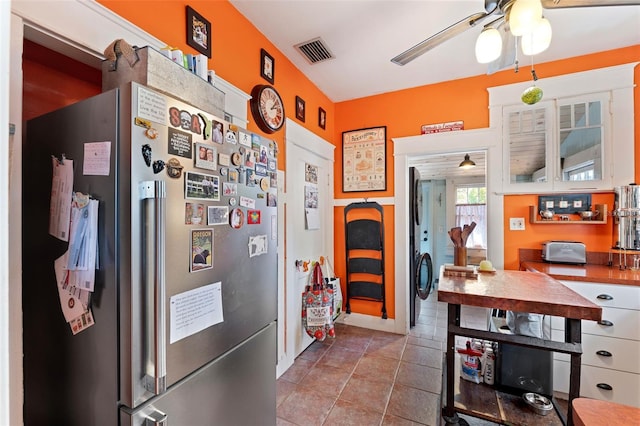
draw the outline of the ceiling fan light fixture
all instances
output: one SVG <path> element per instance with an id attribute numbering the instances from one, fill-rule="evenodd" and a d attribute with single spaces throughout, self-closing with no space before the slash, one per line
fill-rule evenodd
<path id="1" fill-rule="evenodd" d="M 522 36 L 531 32 L 536 28 L 542 18 L 542 6 L 540 0 L 515 0 L 509 11 L 509 19 L 510 30 L 514 36 Z"/>
<path id="2" fill-rule="evenodd" d="M 522 36 L 521 43 L 522 50 L 525 55 L 532 56 L 540 53 L 546 50 L 550 44 L 552 36 L 552 29 L 550 23 L 546 18 L 542 18 L 537 27 L 529 34 Z"/>
<path id="3" fill-rule="evenodd" d="M 459 168 L 463 169 L 465 170 L 470 169 L 476 166 L 475 162 L 473 162 L 470 158 L 469 154 L 466 154 L 463 161 L 460 163 Z"/>
<path id="4" fill-rule="evenodd" d="M 499 31 L 495 28 L 489 27 L 483 30 L 476 41 L 475 50 L 476 58 L 479 63 L 484 64 L 489 63 L 499 58 L 502 52 L 502 38 Z"/>

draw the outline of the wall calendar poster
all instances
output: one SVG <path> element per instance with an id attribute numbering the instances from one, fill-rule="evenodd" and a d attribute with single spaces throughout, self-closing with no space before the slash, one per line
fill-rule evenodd
<path id="1" fill-rule="evenodd" d="M 386 191 L 386 126 L 369 128 L 343 132 L 343 192 L 372 191 Z"/>

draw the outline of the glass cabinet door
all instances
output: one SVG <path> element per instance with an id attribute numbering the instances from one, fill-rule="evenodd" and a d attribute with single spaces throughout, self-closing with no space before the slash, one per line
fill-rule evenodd
<path id="1" fill-rule="evenodd" d="M 505 189 L 515 191 L 544 190 L 553 179 L 551 155 L 552 151 L 551 142 L 552 138 L 551 125 L 553 121 L 553 112 L 551 102 L 537 104 L 535 108 L 529 107 L 515 106 L 504 109 L 504 123 L 503 134 L 505 142 L 504 156 L 505 160 L 504 168 L 505 172 L 504 179 Z"/>
<path id="2" fill-rule="evenodd" d="M 600 181 L 603 177 L 603 148 L 604 144 L 603 101 L 599 99 L 588 98 L 584 100 L 572 100 L 559 103 L 558 108 L 559 153 L 557 166 L 559 171 L 559 181 Z"/>

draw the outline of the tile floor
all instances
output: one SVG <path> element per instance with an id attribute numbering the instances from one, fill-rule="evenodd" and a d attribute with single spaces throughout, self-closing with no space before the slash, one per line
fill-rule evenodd
<path id="1" fill-rule="evenodd" d="M 406 336 L 355 327 L 336 323 L 336 338 L 322 342 L 315 342 L 298 357 L 293 366 L 277 380 L 277 426 L 348 425 L 434 425 L 445 424 L 440 418 L 443 350 L 446 339 L 446 304 L 437 301 L 435 290 L 421 305 L 417 323 Z M 486 310 L 463 306 L 461 320 L 463 326 L 485 329 L 487 322 Z M 490 425 L 493 423 L 467 418 L 471 425 Z"/>

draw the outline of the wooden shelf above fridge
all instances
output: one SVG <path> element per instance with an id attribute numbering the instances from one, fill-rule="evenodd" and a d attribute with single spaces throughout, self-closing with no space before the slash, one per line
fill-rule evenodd
<path id="1" fill-rule="evenodd" d="M 582 219 L 576 214 L 560 214 L 556 215 L 551 219 L 542 219 L 538 211 L 536 206 L 529 206 L 529 221 L 533 224 L 541 224 L 564 225 L 571 224 L 594 225 L 607 224 L 607 204 L 594 204 L 594 211 L 598 212 L 595 219 L 590 219 L 588 220 Z M 566 217 L 568 219 L 561 219 Z"/>

